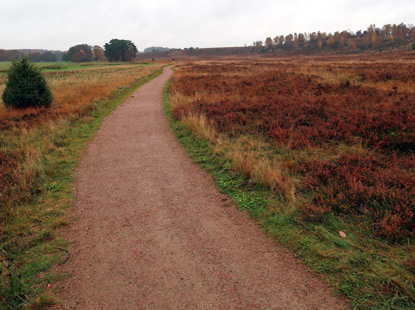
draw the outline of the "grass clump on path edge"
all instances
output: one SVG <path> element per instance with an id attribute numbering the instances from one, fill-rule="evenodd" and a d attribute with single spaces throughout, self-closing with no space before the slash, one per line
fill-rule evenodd
<path id="1" fill-rule="evenodd" d="M 119 88 L 107 99 L 92 103 L 93 108 L 90 113 L 74 118 L 66 119 L 53 123 L 45 123 L 30 134 L 29 139 L 33 146 L 40 149 L 39 156 L 36 160 L 36 177 L 42 185 L 38 188 L 32 188 L 30 198 L 15 202 L 12 206 L 2 206 L 0 220 L 6 225 L 1 229 L 0 250 L 0 309 L 42 309 L 55 304 L 55 300 L 45 293 L 47 287 L 56 280 L 63 276 L 48 271 L 53 265 L 63 261 L 67 255 L 67 242 L 56 235 L 58 228 L 67 225 L 65 218 L 73 201 L 73 173 L 79 162 L 88 142 L 91 141 L 106 116 L 129 97 L 134 90 L 163 73 L 161 68 L 149 76 L 137 79 L 127 86 Z M 7 151 L 8 145 L 1 142 L 0 146 Z"/>
<path id="2" fill-rule="evenodd" d="M 208 140 L 198 138 L 181 122 L 172 117 L 168 82 L 163 91 L 163 109 L 174 133 L 192 159 L 211 175 L 219 191 L 229 196 L 241 210 L 247 211 L 263 228 L 266 232 L 292 251 L 294 255 L 322 275 L 323 279 L 332 286 L 338 295 L 347 297 L 353 309 L 415 309 L 414 289 L 415 279 L 402 268 L 401 261 L 408 259 L 406 250 L 390 246 L 375 239 L 369 238 L 360 232 L 355 231 L 355 226 L 348 220 L 330 216 L 324 225 L 299 221 L 295 215 L 295 211 L 269 189 L 245 179 L 242 173 L 236 173 L 232 170 L 230 161 L 226 159 L 211 146 Z M 347 239 L 343 239 L 339 234 L 339 230 L 347 231 Z"/>

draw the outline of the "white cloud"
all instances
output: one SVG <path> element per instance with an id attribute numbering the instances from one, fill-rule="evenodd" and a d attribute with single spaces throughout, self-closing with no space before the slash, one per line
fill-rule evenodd
<path id="1" fill-rule="evenodd" d="M 148 1 L 126 0 L 121 1 L 107 0 L 58 0 L 29 0 L 3 0 L 1 5 L 2 17 L 0 21 L 0 48 L 43 48 L 64 50 L 75 44 L 82 43 L 102 45 L 113 38 L 129 39 L 136 43 L 140 50 L 150 46 L 185 47 L 196 46 L 200 47 L 239 46 L 250 44 L 255 40 L 263 40 L 268 36 L 298 32 L 324 31 L 329 32 L 348 29 L 356 31 L 374 23 L 380 26 L 386 23 L 415 23 L 415 1 L 411 0 L 342 0 L 338 1 L 318 0 L 314 1 L 296 0 L 287 1 L 263 0 L 250 1 L 244 0 L 196 0 L 192 1 L 180 0 L 175 1 L 157 0 Z"/>

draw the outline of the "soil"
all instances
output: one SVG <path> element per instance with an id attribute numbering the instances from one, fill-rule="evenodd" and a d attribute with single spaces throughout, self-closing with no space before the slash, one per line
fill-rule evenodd
<path id="1" fill-rule="evenodd" d="M 132 96 L 106 119 L 90 145 L 76 174 L 76 199 L 71 215 L 72 223 L 62 234 L 71 244 L 71 257 L 60 269 L 73 275 L 59 282 L 56 287 L 61 309 L 350 309 L 344 301 L 336 297 L 317 275 L 296 259 L 285 249 L 267 236 L 247 214 L 237 210 L 233 204 L 217 191 L 211 178 L 189 158 L 172 133 L 162 111 L 161 100 L 163 87 L 173 72 L 167 67 L 162 75 L 136 90 Z"/>

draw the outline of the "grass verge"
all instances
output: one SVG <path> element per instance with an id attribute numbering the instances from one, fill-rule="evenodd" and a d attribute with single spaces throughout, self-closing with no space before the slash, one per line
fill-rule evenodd
<path id="1" fill-rule="evenodd" d="M 350 219 L 331 216 L 322 224 L 299 221 L 295 214 L 296 210 L 288 206 L 287 201 L 265 187 L 247 180 L 242 173 L 235 173 L 232 167 L 232 162 L 215 149 L 209 141 L 208 134 L 203 138 L 192 127 L 192 131 L 182 122 L 177 120 L 172 116 L 167 83 L 163 95 L 163 105 L 165 114 L 174 133 L 192 159 L 209 173 L 213 178 L 219 191 L 229 196 L 241 210 L 247 211 L 264 229 L 268 233 L 274 237 L 291 250 L 298 257 L 313 269 L 322 274 L 324 279 L 333 287 L 338 294 L 347 297 L 352 307 L 356 309 L 415 309 L 415 280 L 412 273 L 408 272 L 407 264 L 411 264 L 414 258 L 407 255 L 409 246 L 394 247 L 369 237 L 359 230 Z M 347 232 L 347 239 L 343 238 L 339 235 L 339 231 Z"/>
<path id="2" fill-rule="evenodd" d="M 42 309 L 55 303 L 53 297 L 45 295 L 45 288 L 62 275 L 47 272 L 51 266 L 63 260 L 67 254 L 65 241 L 58 237 L 56 233 L 58 228 L 67 224 L 65 217 L 73 200 L 72 193 L 73 171 L 78 164 L 88 142 L 93 138 L 94 134 L 99 128 L 103 119 L 129 96 L 135 89 L 161 74 L 163 70 L 159 70 L 149 76 L 137 80 L 125 87 L 119 88 L 107 99 L 94 102 L 90 113 L 85 113 L 78 117 L 71 117 L 51 122 L 46 122 L 29 132 L 16 134 L 16 139 L 10 139 L 15 145 L 0 142 L 1 150 L 7 152 L 22 141 L 18 139 L 24 139 L 35 155 L 31 163 L 36 186 L 28 186 L 29 193 L 22 195 L 26 198 L 14 202 L 12 206 L 1 206 L 0 219 L 5 225 L 1 228 L 0 243 L 0 309 Z M 33 149 L 38 150 L 36 154 Z"/>

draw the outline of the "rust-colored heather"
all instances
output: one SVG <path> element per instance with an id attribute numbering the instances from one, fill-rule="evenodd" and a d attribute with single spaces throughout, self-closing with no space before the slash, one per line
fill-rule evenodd
<path id="1" fill-rule="evenodd" d="M 295 148 L 318 145 L 333 140 L 344 140 L 348 143 L 353 143 L 362 138 L 368 144 L 381 148 L 390 147 L 404 150 L 413 149 L 413 132 L 415 132 L 415 115 L 410 112 L 415 110 L 415 94 L 391 91 L 387 92 L 359 85 L 352 85 L 348 82 L 336 84 L 320 83 L 318 78 L 301 74 L 288 73 L 274 65 L 274 70 L 269 70 L 270 64 L 264 63 L 264 72 L 258 74 L 258 65 L 251 73 L 242 77 L 236 74 L 232 77 L 227 74 L 217 74 L 223 70 L 221 65 L 209 65 L 195 66 L 194 71 L 209 71 L 210 75 L 203 75 L 196 77 L 184 75 L 176 77 L 174 85 L 176 91 L 192 97 L 200 91 L 210 94 L 224 94 L 218 101 L 206 100 L 202 97 L 193 101 L 192 106 L 199 112 L 205 113 L 208 118 L 214 121 L 219 130 L 234 135 L 259 132 L 274 141 L 285 144 L 291 139 Z M 248 64 L 241 70 L 248 70 Z M 236 72 L 242 68 L 236 67 Z"/>
<path id="2" fill-rule="evenodd" d="M 415 186 L 415 177 L 399 167 L 399 162 L 385 156 L 365 156 L 352 154 L 354 155 L 341 155 L 338 159 L 326 161 L 311 160 L 299 164 L 299 170 L 304 174 L 303 183 L 305 189 L 314 192 L 313 204 L 305 206 L 306 216 L 324 216 L 324 212 L 334 212 L 338 214 L 354 214 L 370 220 L 377 235 L 393 239 L 413 235 L 415 228 L 415 212 L 414 208 Z"/>
<path id="3" fill-rule="evenodd" d="M 265 141 L 279 149 L 290 149 L 298 159 L 279 162 L 280 176 L 291 175 L 299 179 L 299 194 L 313 193 L 313 200 L 302 199 L 298 206 L 302 211 L 304 216 L 314 220 L 323 220 L 327 214 L 353 215 L 365 222 L 369 221 L 369 227 L 375 235 L 394 240 L 415 236 L 415 185 L 414 168 L 415 132 L 415 61 L 404 54 L 392 54 L 386 56 L 373 54 L 360 61 L 354 56 L 327 60 L 307 58 L 275 60 L 260 60 L 221 62 L 204 62 L 184 64 L 180 67 L 171 84 L 171 91 L 178 99 L 172 110 L 174 117 L 181 119 L 190 113 L 194 115 L 203 114 L 219 134 L 230 137 L 239 137 L 248 135 L 264 137 Z M 230 155 L 238 164 L 240 171 L 248 178 L 253 178 L 253 171 L 258 171 L 249 153 L 238 153 Z M 298 154 L 320 152 L 321 156 L 310 158 Z M 267 176 L 265 167 L 262 179 L 279 178 Z"/>

